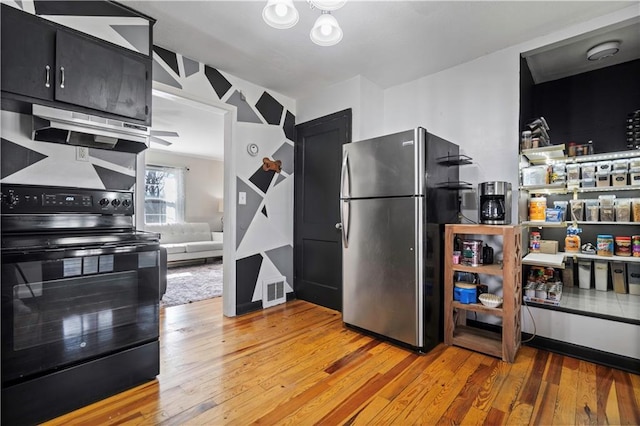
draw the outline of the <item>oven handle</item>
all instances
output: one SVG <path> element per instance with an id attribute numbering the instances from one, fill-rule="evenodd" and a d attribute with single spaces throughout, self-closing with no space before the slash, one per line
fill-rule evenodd
<path id="1" fill-rule="evenodd" d="M 59 259 L 71 257 L 80 257 L 101 255 L 125 253 L 151 251 L 159 250 L 159 243 L 139 243 L 141 244 L 115 245 L 105 245 L 93 248 L 80 247 L 74 248 L 73 247 L 29 250 L 30 249 L 8 249 L 2 251 L 2 259 L 3 263 L 8 260 L 12 256 L 20 256 L 21 259 L 27 257 L 31 260 L 38 257 L 45 257 L 49 259 Z"/>

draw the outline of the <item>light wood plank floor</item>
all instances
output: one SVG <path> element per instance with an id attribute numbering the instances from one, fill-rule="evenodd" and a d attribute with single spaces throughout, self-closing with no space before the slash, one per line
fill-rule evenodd
<path id="1" fill-rule="evenodd" d="M 53 420 L 50 425 L 86 424 L 177 425 L 265 424 L 320 425 L 499 424 L 569 425 L 574 424 L 640 424 L 640 376 L 527 347 L 522 348 L 513 364 L 459 348 L 442 345 L 422 356 L 344 328 L 339 313 L 301 301 L 293 301 L 270 309 L 231 319 L 222 316 L 221 298 L 209 300 L 165 309 L 161 318 L 161 374 L 156 380 Z"/>

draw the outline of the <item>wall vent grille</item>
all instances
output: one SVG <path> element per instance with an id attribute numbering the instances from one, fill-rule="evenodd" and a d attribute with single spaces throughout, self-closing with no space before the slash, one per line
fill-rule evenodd
<path id="1" fill-rule="evenodd" d="M 263 280 L 263 296 L 262 300 L 263 308 L 267 308 L 273 306 L 286 302 L 286 294 L 285 289 L 286 277 L 276 277 L 272 278 Z"/>

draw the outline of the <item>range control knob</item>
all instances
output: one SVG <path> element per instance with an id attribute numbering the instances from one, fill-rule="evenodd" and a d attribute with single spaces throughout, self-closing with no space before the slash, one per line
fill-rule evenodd
<path id="1" fill-rule="evenodd" d="M 113 199 L 111 203 L 113 207 L 118 207 L 120 204 L 121 203 L 119 199 Z"/>
<path id="2" fill-rule="evenodd" d="M 3 203 L 9 206 L 14 206 L 18 204 L 19 200 L 18 196 L 12 193 L 8 193 L 3 197 L 2 198 Z"/>
<path id="3" fill-rule="evenodd" d="M 102 198 L 99 202 L 99 203 L 101 207 L 105 207 L 109 205 L 109 200 L 106 198 Z"/>
<path id="4" fill-rule="evenodd" d="M 131 200 L 127 199 L 125 199 L 124 201 L 123 199 L 122 205 L 123 207 L 128 208 L 130 207 L 132 203 Z"/>

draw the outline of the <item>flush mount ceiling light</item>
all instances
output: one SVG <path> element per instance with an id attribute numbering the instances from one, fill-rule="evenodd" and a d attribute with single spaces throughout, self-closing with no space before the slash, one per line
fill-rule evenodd
<path id="1" fill-rule="evenodd" d="M 619 41 L 610 41 L 608 42 L 602 43 L 593 47 L 587 51 L 587 59 L 590 61 L 597 61 L 602 59 L 608 57 L 615 55 L 619 51 L 620 43 Z"/>
<path id="2" fill-rule="evenodd" d="M 322 46 L 331 46 L 336 44 L 342 40 L 343 33 L 335 17 L 331 16 L 331 12 L 343 7 L 347 0 L 307 0 L 311 9 L 317 9 L 321 10 L 322 14 L 316 21 L 310 33 L 311 40 L 316 44 Z M 268 0 L 262 14 L 266 23 L 272 27 L 279 29 L 285 29 L 293 27 L 299 21 L 299 16 L 292 0 Z"/>
<path id="3" fill-rule="evenodd" d="M 287 29 L 292 27 L 299 21 L 299 15 L 297 10 L 293 4 L 293 0 L 268 0 L 267 4 L 264 8 L 262 14 L 264 21 L 271 26 L 278 29 Z"/>

